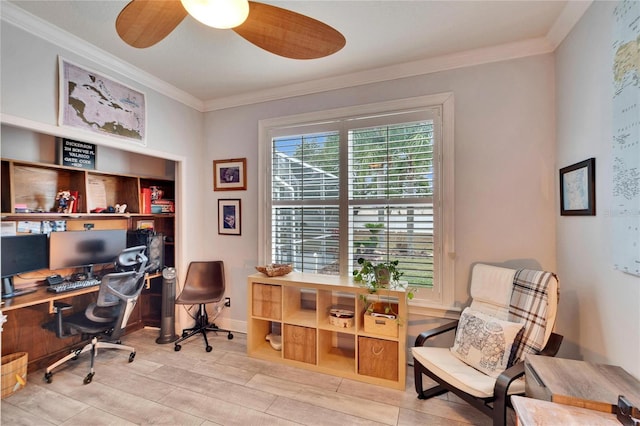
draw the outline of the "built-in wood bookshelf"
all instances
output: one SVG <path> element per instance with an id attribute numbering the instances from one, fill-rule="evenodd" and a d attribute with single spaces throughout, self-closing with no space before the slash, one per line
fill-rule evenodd
<path id="1" fill-rule="evenodd" d="M 163 266 L 175 266 L 175 213 L 157 213 L 143 212 L 141 193 L 143 188 L 159 187 L 163 189 L 165 199 L 175 199 L 175 184 L 173 180 L 161 177 L 143 176 L 82 169 L 53 164 L 31 162 L 11 159 L 1 159 L 1 215 L 3 223 L 14 222 L 17 230 L 20 222 L 65 221 L 66 230 L 101 229 L 119 229 L 136 230 L 142 222 L 153 225 L 154 231 L 163 236 Z M 157 278 L 150 280 L 149 288 L 144 290 L 139 301 L 140 309 L 139 322 L 144 326 L 159 326 L 161 313 L 162 281 L 160 274 L 156 274 Z M 57 193 L 62 190 L 73 191 L 78 194 L 74 211 L 63 213 L 58 212 Z M 98 207 L 103 208 L 124 204 L 128 205 L 124 213 L 91 213 Z"/>

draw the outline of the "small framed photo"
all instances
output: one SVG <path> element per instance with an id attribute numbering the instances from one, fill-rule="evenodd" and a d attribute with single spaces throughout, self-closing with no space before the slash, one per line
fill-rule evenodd
<path id="1" fill-rule="evenodd" d="M 241 199 L 218 199 L 218 234 L 229 235 L 241 235 Z"/>
<path id="2" fill-rule="evenodd" d="M 215 160 L 213 162 L 214 184 L 214 191 L 246 190 L 246 158 L 241 158 L 239 159 Z"/>
<path id="3" fill-rule="evenodd" d="M 592 216 L 596 215 L 595 184 L 595 157 L 560 169 L 560 193 L 561 215 L 583 215 Z"/>

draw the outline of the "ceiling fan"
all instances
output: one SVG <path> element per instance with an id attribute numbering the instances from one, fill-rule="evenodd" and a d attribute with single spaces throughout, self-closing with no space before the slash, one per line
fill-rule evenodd
<path id="1" fill-rule="evenodd" d="M 330 55 L 340 50 L 346 43 L 344 36 L 332 27 L 317 20 L 289 10 L 258 2 L 243 0 L 132 0 L 119 14 L 116 21 L 116 29 L 121 39 L 133 47 L 142 48 L 150 47 L 162 40 L 174 30 L 188 14 L 200 21 L 217 28 L 230 28 L 246 40 L 267 51 L 287 58 L 298 59 L 315 59 Z M 208 17 L 199 15 L 202 7 L 215 6 L 227 6 L 233 11 L 240 11 L 239 23 L 218 23 L 204 22 L 208 19 L 215 19 L 223 16 L 224 12 L 216 12 Z M 241 21 L 243 14 L 246 20 Z"/>

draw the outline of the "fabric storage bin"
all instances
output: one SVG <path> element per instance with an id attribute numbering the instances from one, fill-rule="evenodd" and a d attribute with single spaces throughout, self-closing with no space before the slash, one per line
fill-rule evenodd
<path id="1" fill-rule="evenodd" d="M 358 373 L 365 375 L 394 381 L 398 380 L 398 373 L 399 369 L 398 364 L 399 360 L 398 355 L 398 347 L 396 342 L 360 336 L 358 339 Z"/>

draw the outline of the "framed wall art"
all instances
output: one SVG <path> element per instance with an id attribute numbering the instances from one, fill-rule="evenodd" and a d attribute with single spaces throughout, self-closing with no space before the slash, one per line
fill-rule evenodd
<path id="1" fill-rule="evenodd" d="M 560 195 L 561 215 L 581 215 L 594 216 L 596 212 L 595 185 L 595 157 L 560 169 Z"/>
<path id="2" fill-rule="evenodd" d="M 59 57 L 59 125 L 73 127 L 92 132 L 121 138 L 145 145 L 146 137 L 146 110 L 145 97 L 143 93 L 91 70 L 84 68 Z"/>
<path id="3" fill-rule="evenodd" d="M 227 235 L 241 235 L 241 199 L 218 199 L 218 234 Z"/>
<path id="4" fill-rule="evenodd" d="M 213 162 L 214 184 L 214 191 L 246 190 L 246 158 L 241 158 L 239 159 L 215 160 Z"/>

